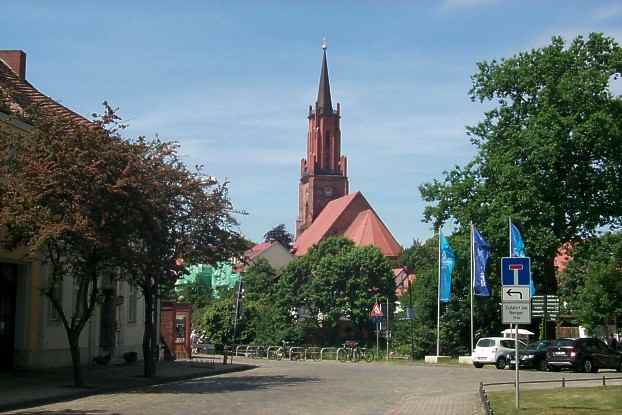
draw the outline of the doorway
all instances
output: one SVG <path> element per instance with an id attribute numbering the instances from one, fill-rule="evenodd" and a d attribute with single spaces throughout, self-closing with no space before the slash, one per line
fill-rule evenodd
<path id="1" fill-rule="evenodd" d="M 16 299 L 17 276 L 18 268 L 16 264 L 4 263 L 0 263 L 0 372 L 13 370 L 14 361 L 15 327 Z"/>

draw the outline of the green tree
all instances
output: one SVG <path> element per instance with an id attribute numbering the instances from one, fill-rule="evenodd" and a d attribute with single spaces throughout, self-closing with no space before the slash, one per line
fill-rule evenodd
<path id="1" fill-rule="evenodd" d="M 581 324 L 594 331 L 603 326 L 622 317 L 622 233 L 609 233 L 578 244 L 571 250 L 572 259 L 568 264 L 566 269 L 560 276 L 560 293 L 563 300 L 567 301 L 568 308 L 574 313 Z"/>
<path id="2" fill-rule="evenodd" d="M 615 41 L 600 34 L 591 34 L 588 38 L 578 37 L 568 45 L 556 36 L 548 46 L 519 54 L 507 59 L 479 63 L 470 94 L 473 101 L 496 103 L 494 107 L 485 113 L 483 121 L 466 130 L 477 150 L 475 158 L 464 167 L 456 167 L 439 180 L 420 186 L 422 196 L 429 204 L 425 212 L 425 219 L 434 223 L 435 227 L 451 219 L 457 224 L 457 234 L 467 235 L 470 222 L 474 222 L 493 247 L 490 270 L 492 275 L 498 275 L 498 258 L 508 252 L 507 217 L 521 226 L 528 253 L 532 258 L 533 275 L 538 291 L 551 293 L 556 290 L 554 260 L 558 248 L 564 243 L 593 234 L 599 226 L 620 223 L 622 208 L 621 186 L 622 154 L 617 150 L 622 143 L 622 100 L 610 92 L 610 79 L 619 77 L 622 70 L 622 51 Z M 488 317 L 494 319 L 498 318 L 491 312 Z"/>
<path id="3" fill-rule="evenodd" d="M 355 336 L 360 338 L 369 324 L 369 309 L 377 297 L 387 298 L 394 303 L 395 297 L 395 288 L 389 262 L 377 248 L 369 246 L 365 247 L 357 247 L 350 241 L 341 237 L 330 237 L 315 246 L 304 256 L 291 263 L 281 274 L 278 297 L 290 299 L 288 303 L 283 305 L 283 311 L 295 309 L 300 315 L 295 316 L 296 324 L 335 329 L 338 321 L 342 318 L 348 318 L 352 323 Z"/>
<path id="4" fill-rule="evenodd" d="M 221 289 L 219 293 L 219 298 L 212 301 L 206 306 L 199 310 L 197 321 L 197 327 L 208 340 L 217 345 L 226 345 L 232 343 L 234 336 L 234 324 L 237 289 Z M 241 343 L 248 343 L 255 339 L 254 327 L 251 323 L 253 310 L 247 306 L 242 306 L 238 317 L 236 342 Z"/>
<path id="5" fill-rule="evenodd" d="M 293 243 L 293 239 L 294 239 L 292 234 L 288 232 L 284 224 L 279 224 L 272 229 L 267 232 L 264 236 L 264 240 L 267 242 L 277 241 L 287 249 L 291 249 Z"/>

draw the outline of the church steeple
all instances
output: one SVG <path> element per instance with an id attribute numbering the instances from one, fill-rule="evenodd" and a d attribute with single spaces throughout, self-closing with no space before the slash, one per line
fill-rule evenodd
<path id="1" fill-rule="evenodd" d="M 332 106 L 330 88 L 329 78 L 327 66 L 326 51 L 326 45 L 325 40 L 322 45 L 323 53 L 323 57 L 321 73 L 319 85 L 318 97 L 316 103 L 318 110 L 321 114 L 332 114 L 333 111 Z"/>
<path id="2" fill-rule="evenodd" d="M 346 157 L 341 154 L 340 107 L 339 102 L 333 111 L 331 96 L 326 55 L 326 43 L 322 42 L 323 56 L 318 95 L 315 107 L 309 106 L 307 144 L 307 158 L 301 160 L 301 176 L 299 188 L 299 215 L 297 223 L 297 235 L 304 231 L 313 221 L 330 201 L 348 194 L 347 163 Z"/>

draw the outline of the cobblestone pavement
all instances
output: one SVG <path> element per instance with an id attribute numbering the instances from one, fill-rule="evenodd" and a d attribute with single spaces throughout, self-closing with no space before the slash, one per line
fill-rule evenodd
<path id="1" fill-rule="evenodd" d="M 392 363 L 348 364 L 333 362 L 304 362 L 247 360 L 260 367 L 244 372 L 232 373 L 145 388 L 119 393 L 104 394 L 40 407 L 13 413 L 54 415 L 69 414 L 125 415 L 136 414 L 222 414 L 226 415 L 247 414 L 255 415 L 304 414 L 340 415 L 355 414 L 403 414 L 442 415 L 479 413 L 477 389 L 479 382 L 513 381 L 514 371 L 490 368 L 476 369 L 471 367 L 431 366 Z M 550 373 L 523 370 L 521 380 L 594 377 L 594 374 Z M 615 372 L 602 374 L 617 376 Z"/>

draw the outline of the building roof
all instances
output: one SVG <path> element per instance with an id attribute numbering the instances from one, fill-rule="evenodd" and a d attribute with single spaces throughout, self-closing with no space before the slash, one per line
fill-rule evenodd
<path id="1" fill-rule="evenodd" d="M 269 242 L 265 242 L 257 244 L 252 247 L 245 252 L 244 255 L 245 259 L 250 260 L 251 260 L 259 255 L 263 252 L 271 247 L 274 243 L 274 241 L 267 241 Z"/>
<path id="2" fill-rule="evenodd" d="M 70 121 L 81 123 L 89 123 L 89 121 L 85 118 L 42 93 L 28 82 L 25 78 L 25 62 L 26 56 L 24 52 L 20 51 L 0 51 L 0 90 L 4 93 L 10 95 L 7 101 L 3 95 L 0 100 L 4 100 L 3 104 L 9 107 L 12 112 L 21 115 L 26 115 L 25 113 L 29 108 L 34 106 L 60 116 L 66 117 Z"/>
<path id="3" fill-rule="evenodd" d="M 326 54 L 326 50 L 324 47 L 323 53 L 323 57 L 321 73 L 317 101 L 316 103 L 320 114 L 330 114 L 333 112 L 331 99 L 329 78 L 328 74 Z"/>
<path id="4" fill-rule="evenodd" d="M 301 256 L 307 253 L 310 248 L 328 236 L 341 235 L 352 241 L 359 246 L 376 246 L 387 257 L 398 257 L 401 252 L 401 247 L 364 197 L 361 192 L 355 192 L 329 202 L 309 227 L 299 236 L 294 244 L 295 256 Z"/>

